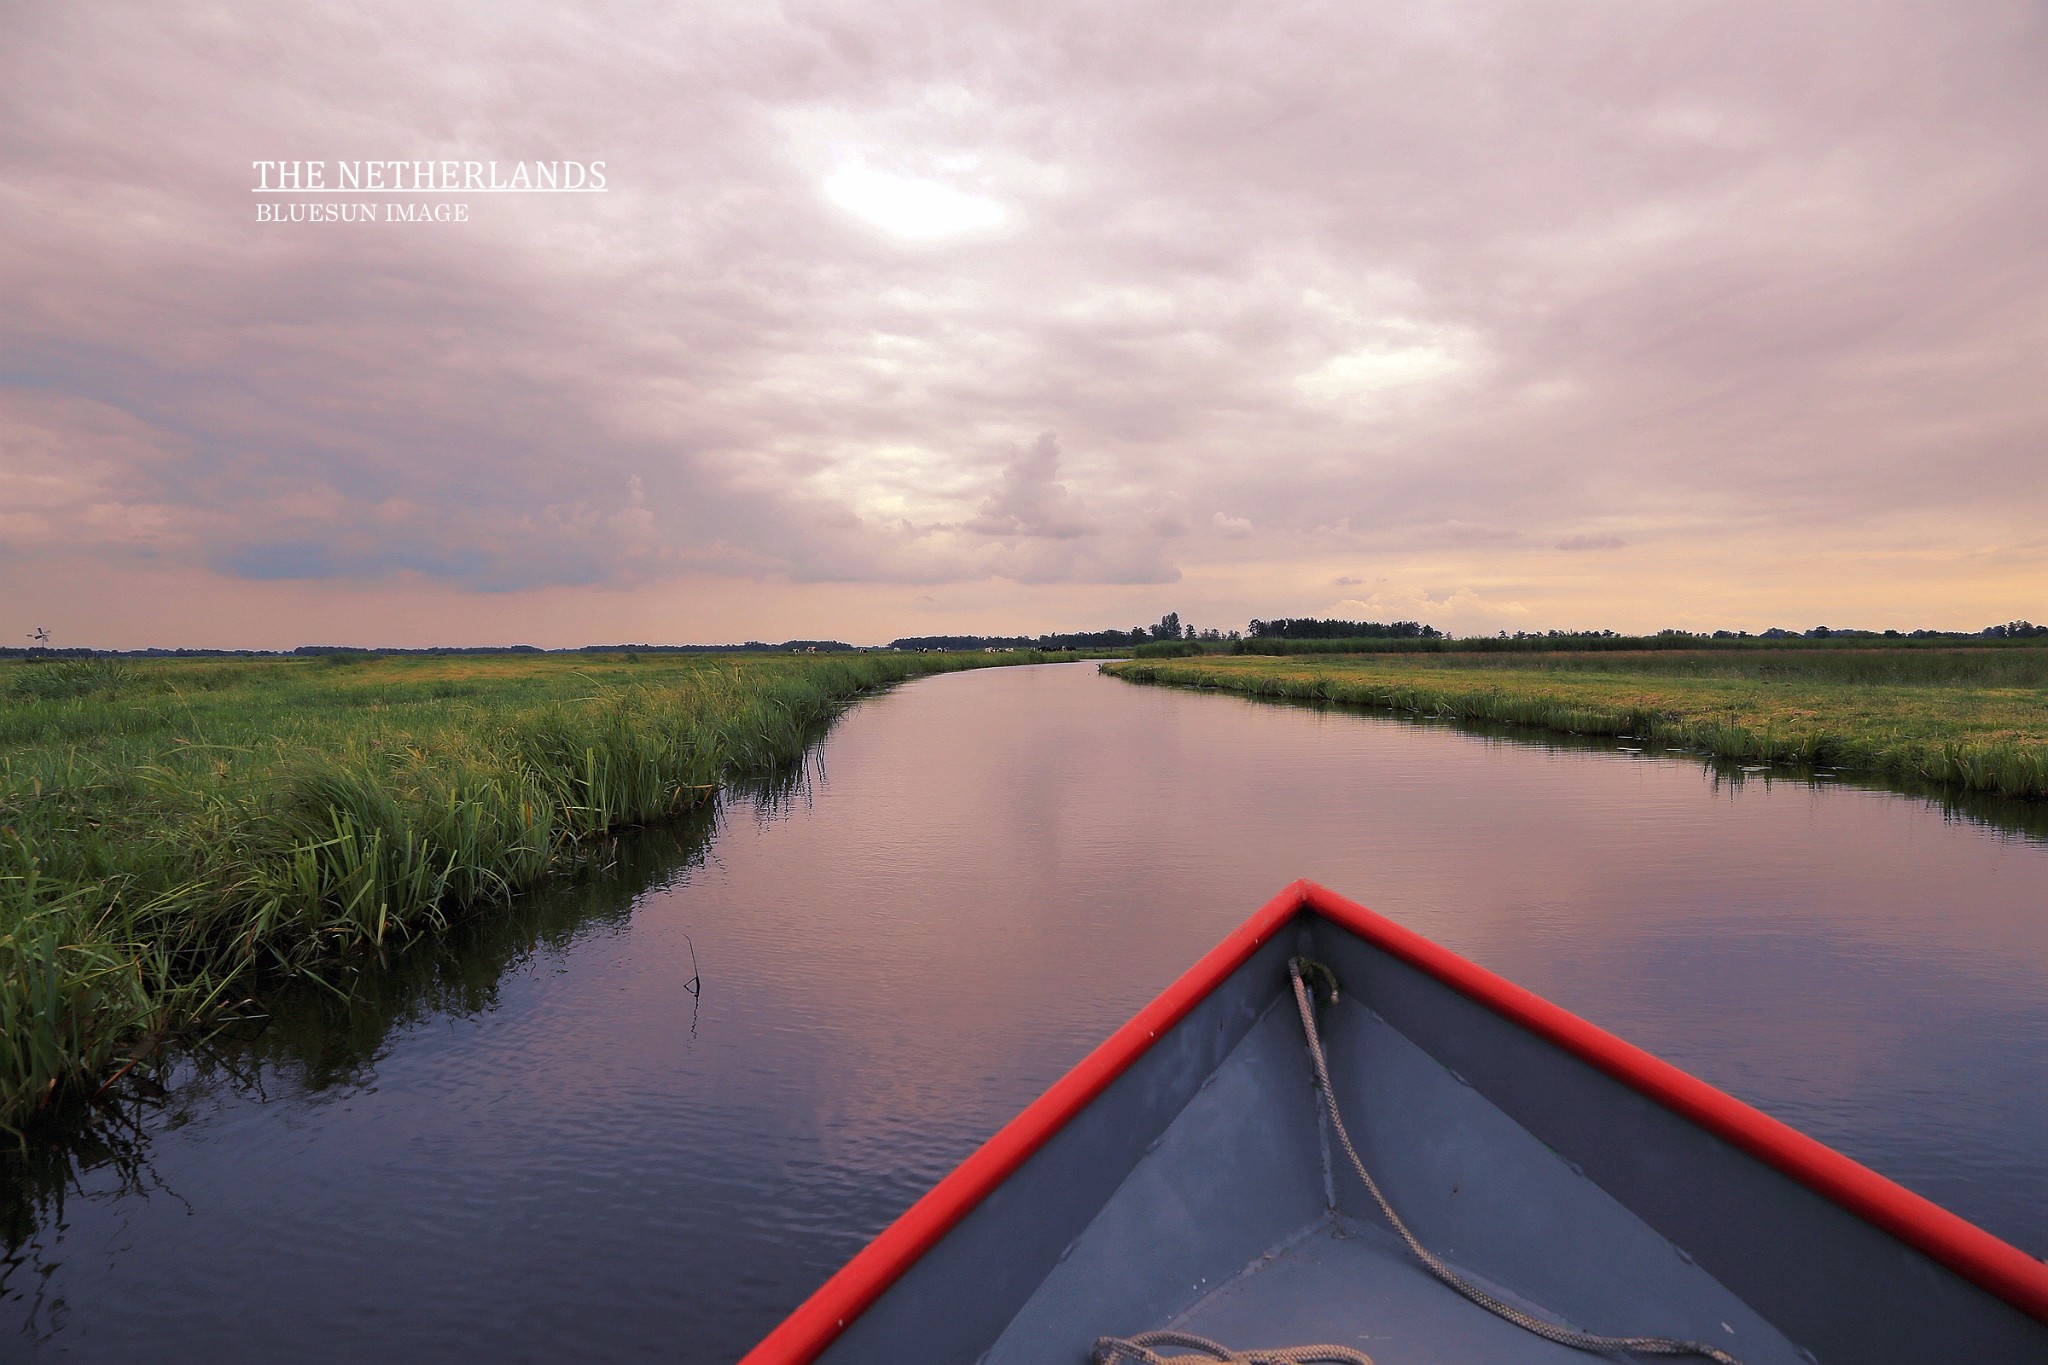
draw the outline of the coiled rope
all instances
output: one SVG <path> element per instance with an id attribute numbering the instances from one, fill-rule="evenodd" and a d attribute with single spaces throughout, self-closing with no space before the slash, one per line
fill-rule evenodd
<path id="1" fill-rule="evenodd" d="M 1735 1357 L 1703 1342 L 1649 1336 L 1610 1336 L 1576 1331 L 1535 1316 L 1506 1303 L 1470 1283 L 1424 1247 L 1396 1213 L 1362 1161 L 1344 1124 L 1334 1092 L 1305 974 L 1327 983 L 1329 1001 L 1337 1000 L 1337 980 L 1327 967 L 1303 957 L 1294 957 L 1288 964 L 1292 987 L 1323 1101 L 1340 1145 L 1380 1211 L 1411 1252 L 1432 1275 L 1470 1301 L 1533 1334 L 1566 1347 L 1597 1354 L 1632 1352 L 1646 1355 L 1697 1356 L 1721 1365 L 1742 1365 Z M 1233 1352 L 1203 1338 L 1172 1332 L 1151 1332 L 1128 1338 L 1102 1337 L 1094 1344 L 1093 1365 L 1161 1365 L 1204 1358 L 1188 1355 L 1165 1357 L 1149 1349 L 1155 1345 L 1183 1347 L 1204 1353 L 1209 1360 L 1230 1365 L 1300 1365 L 1307 1362 L 1335 1362 L 1341 1365 L 1372 1365 L 1368 1357 L 1344 1347 L 1318 1346 Z"/>

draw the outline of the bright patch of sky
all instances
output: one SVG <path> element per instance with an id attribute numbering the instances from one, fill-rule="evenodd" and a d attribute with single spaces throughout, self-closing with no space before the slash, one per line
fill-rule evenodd
<path id="1" fill-rule="evenodd" d="M 961 191 L 940 182 L 896 174 L 850 163 L 833 172 L 824 183 L 824 192 L 834 204 L 866 222 L 900 238 L 915 241 L 934 241 L 1002 226 L 1012 216 L 1002 204 L 990 199 Z"/>
<path id="2" fill-rule="evenodd" d="M 1340 406 L 1374 406 L 1427 396 L 1457 379 L 1470 375 L 1481 365 L 1479 348 L 1469 335 L 1450 329 L 1409 329 L 1415 334 L 1376 341 L 1335 355 L 1294 379 L 1297 390 L 1317 402 Z"/>

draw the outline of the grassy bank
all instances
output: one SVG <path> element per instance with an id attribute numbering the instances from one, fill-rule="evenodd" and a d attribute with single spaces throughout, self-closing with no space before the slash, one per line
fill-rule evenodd
<path id="1" fill-rule="evenodd" d="M 1336 702 L 1412 713 L 1520 724 L 1579 734 L 1634 736 L 1730 759 L 1802 761 L 1919 782 L 2033 798 L 2048 797 L 2048 647 L 2018 649 L 1718 650 L 1590 653 L 1316 655 L 1279 657 L 1221 655 L 1108 663 L 1104 670 L 1129 681 L 1226 690 L 1253 696 Z"/>
<path id="2" fill-rule="evenodd" d="M 819 723 L 858 694 L 917 674 L 1033 659 L 1034 655 L 944 655 L 334 658 L 149 663 L 97 659 L 0 663 L 0 1125 L 15 1130 L 61 1095 L 90 1092 L 155 1041 L 213 1016 L 261 980 L 407 942 L 586 857 L 605 831 L 666 818 L 709 798 L 722 782 L 762 773 L 797 756 Z"/>

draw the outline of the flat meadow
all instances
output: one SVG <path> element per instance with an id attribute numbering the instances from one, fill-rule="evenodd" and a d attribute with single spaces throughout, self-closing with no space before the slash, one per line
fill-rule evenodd
<path id="1" fill-rule="evenodd" d="M 1904 647 L 1781 647 L 1576 651 L 1381 650 L 1345 653 L 1318 649 L 1281 655 L 1207 653 L 1178 658 L 1142 658 L 1103 665 L 1106 671 L 1129 681 L 1231 691 L 1251 696 L 1340 703 L 1417 714 L 1518 724 L 1568 733 L 1633 737 L 1729 759 L 1803 762 L 1926 784 L 2026 798 L 2048 798 L 2048 646 Z"/>
<path id="2" fill-rule="evenodd" d="M 711 798 L 723 783 L 765 775 L 798 757 L 822 723 L 859 695 L 918 674 L 1035 659 L 1031 654 L 696 654 L 380 656 L 342 653 L 306 657 L 145 661 L 117 658 L 0 660 L 0 1126 L 16 1132 L 56 1101 L 91 1095 L 166 1038 L 204 1023 L 269 979 L 316 975 L 329 963 L 402 945 L 592 856 L 606 831 L 666 819 Z"/>

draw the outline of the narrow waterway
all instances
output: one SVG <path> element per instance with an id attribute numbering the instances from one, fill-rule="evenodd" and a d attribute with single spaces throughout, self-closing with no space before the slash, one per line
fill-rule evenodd
<path id="1" fill-rule="evenodd" d="M 634 837 L 611 870 L 531 899 L 447 950 L 395 965 L 351 1011 L 309 1001 L 186 1062 L 132 1130 L 33 1178 L 18 1165 L 0 1300 L 0 1356 L 111 1361 L 732 1359 L 888 1220 L 1289 879 L 1307 875 L 1372 906 L 1809 1132 L 2037 1254 L 2048 1252 L 2048 843 L 1896 794 L 1797 780 L 1730 780 L 1693 760 L 1123 684 L 1080 664 L 930 677 L 860 706 L 830 731 L 796 789 L 728 802 L 712 820 Z"/>

